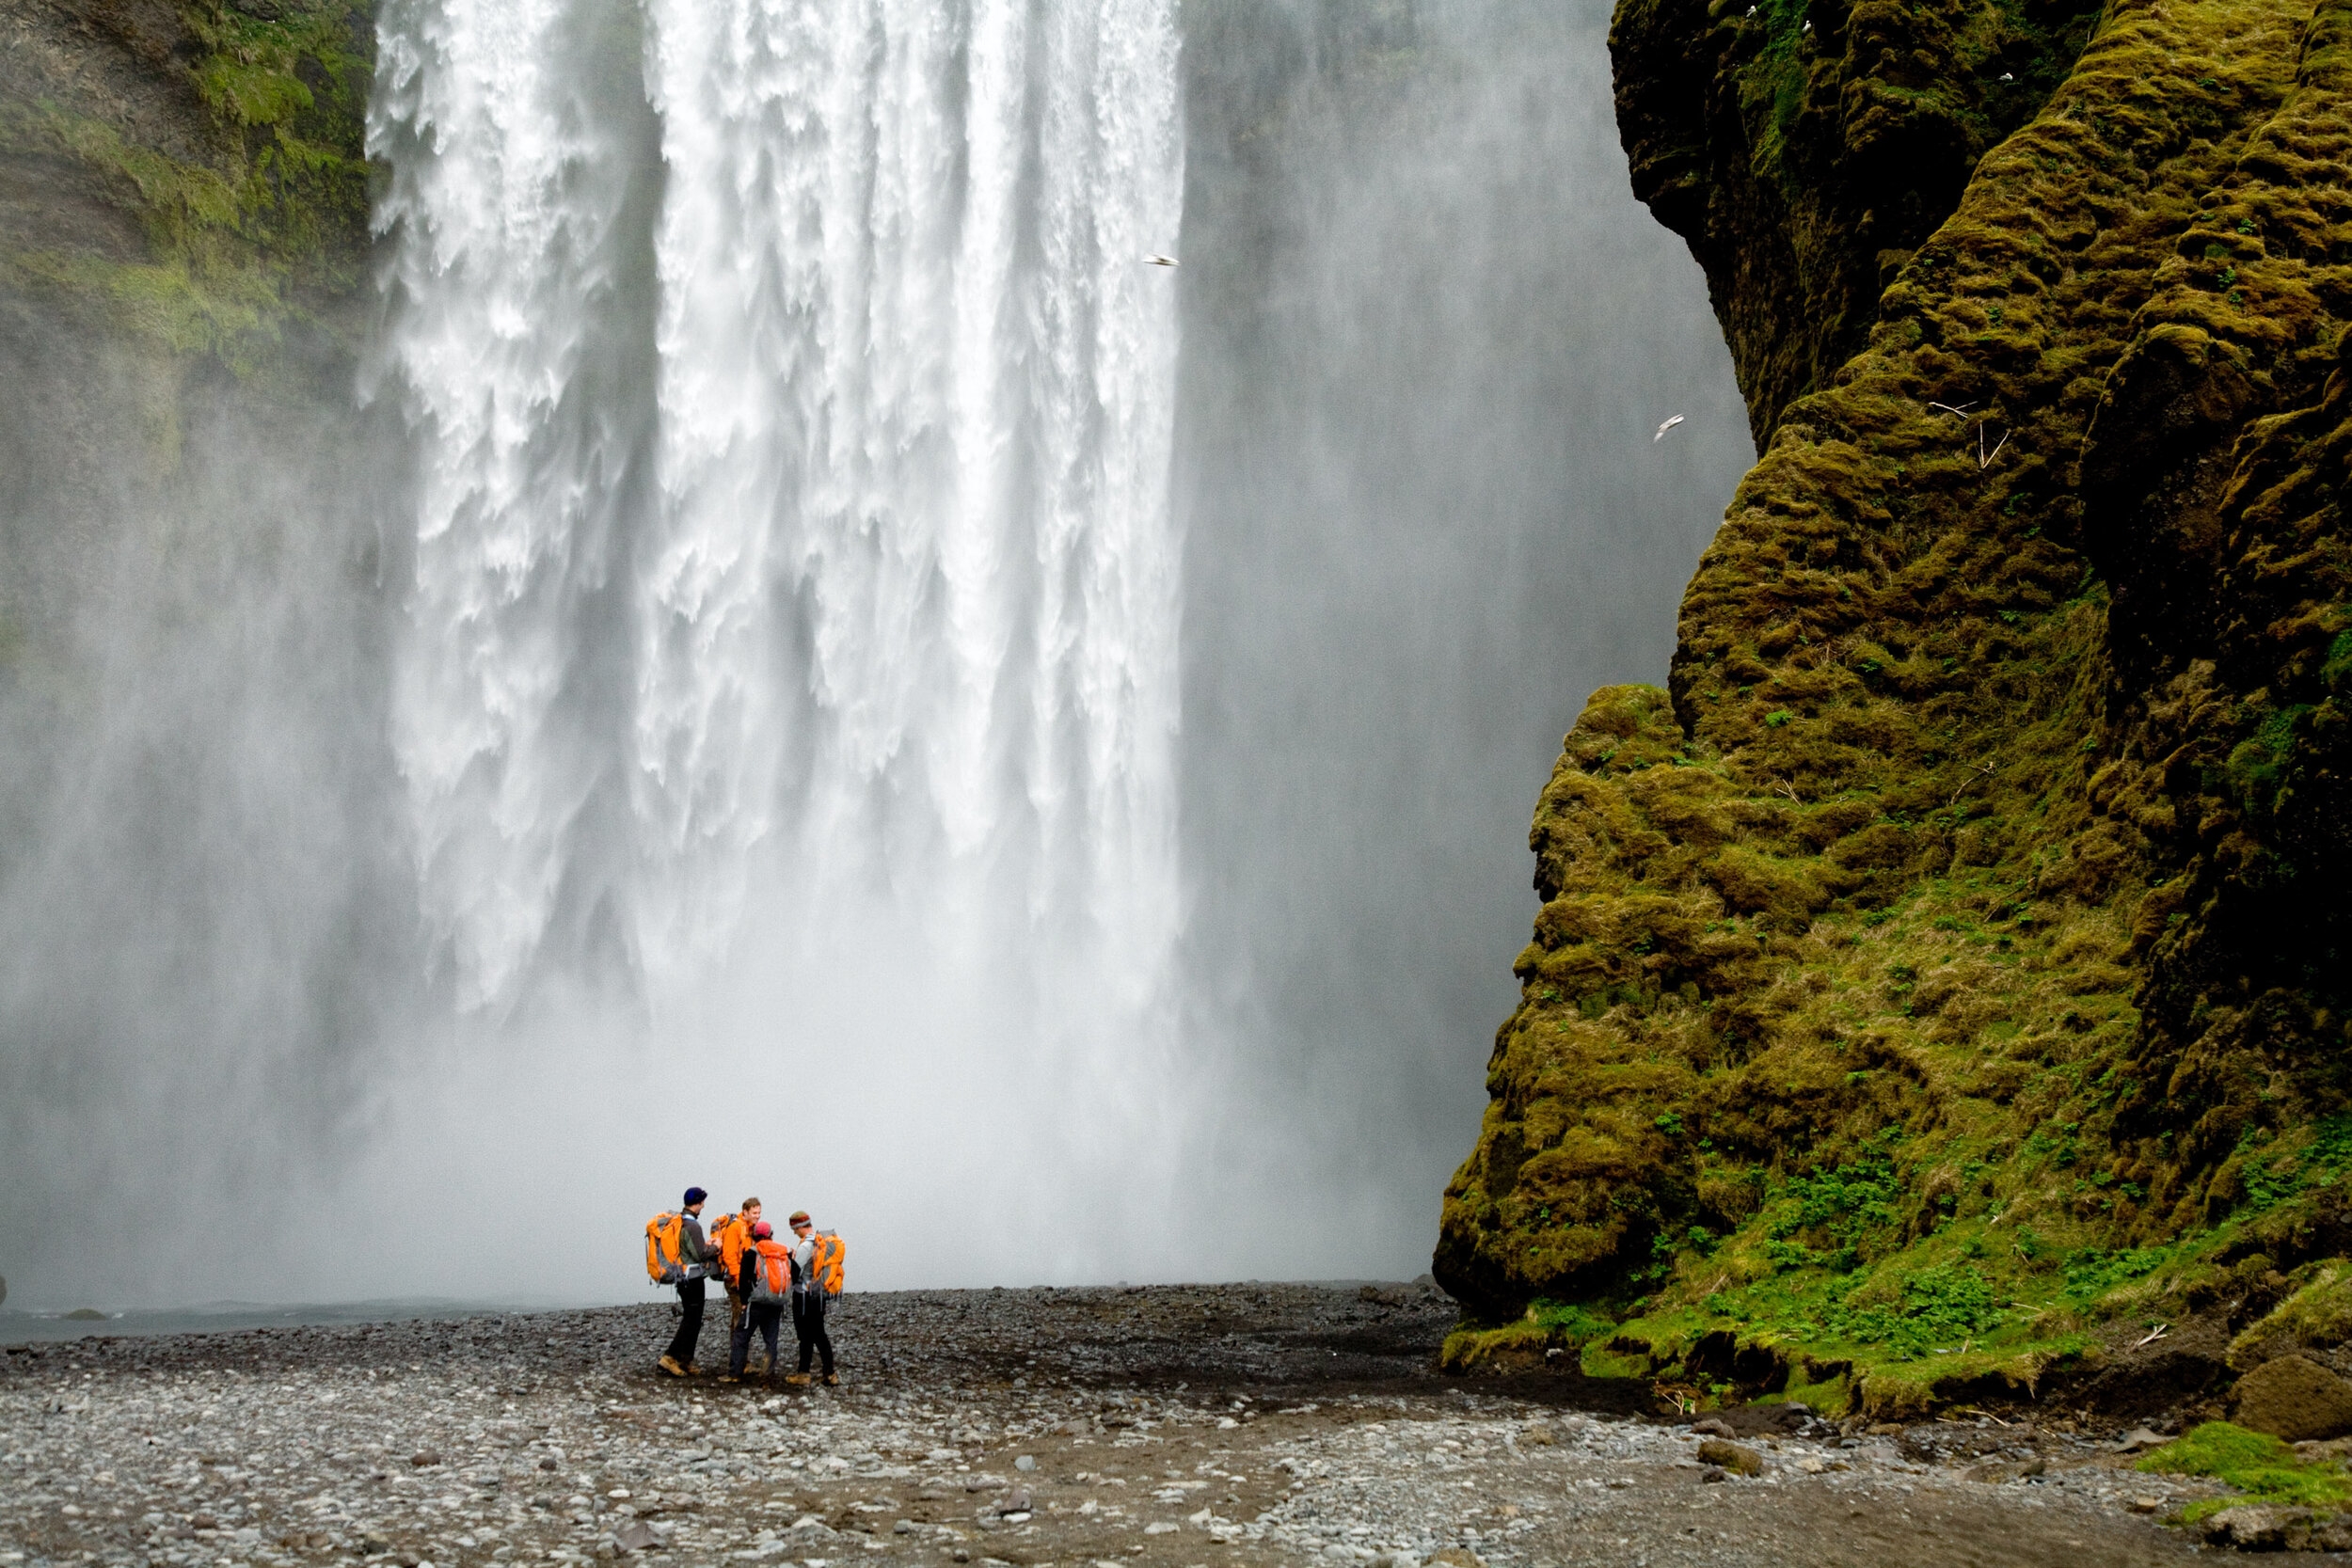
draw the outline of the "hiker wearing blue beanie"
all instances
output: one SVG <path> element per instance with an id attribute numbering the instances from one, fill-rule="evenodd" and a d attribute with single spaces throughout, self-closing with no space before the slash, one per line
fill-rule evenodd
<path id="1" fill-rule="evenodd" d="M 678 1329 L 660 1364 L 664 1372 L 682 1378 L 695 1371 L 693 1357 L 703 1319 L 709 1251 L 698 1217 L 707 1195 L 700 1186 L 690 1186 L 685 1193 L 677 1259 L 685 1274 L 676 1286 L 682 1308 Z"/>

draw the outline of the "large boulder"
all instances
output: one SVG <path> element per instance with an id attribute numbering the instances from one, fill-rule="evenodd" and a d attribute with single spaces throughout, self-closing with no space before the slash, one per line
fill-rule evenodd
<path id="1" fill-rule="evenodd" d="M 1762 1457 L 1756 1449 L 1719 1438 L 1709 1438 L 1699 1443 L 1697 1456 L 1701 1462 L 1744 1477 L 1760 1476 L 1765 1468 Z"/>
<path id="2" fill-rule="evenodd" d="M 2298 1355 L 2285 1355 L 2262 1364 L 2240 1380 L 2233 1393 L 2235 1424 L 2291 1442 L 2331 1438 L 2352 1433 L 2352 1384 L 2318 1364 Z"/>
<path id="3" fill-rule="evenodd" d="M 2249 1551 L 2338 1551 L 2352 1547 L 2352 1517 L 2307 1509 L 2247 1503 L 2214 1513 L 2204 1520 L 2201 1530 L 2207 1544 Z"/>

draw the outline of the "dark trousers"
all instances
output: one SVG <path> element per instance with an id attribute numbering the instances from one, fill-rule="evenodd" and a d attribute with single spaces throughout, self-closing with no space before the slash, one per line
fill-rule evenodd
<path id="1" fill-rule="evenodd" d="M 676 1287 L 683 1310 L 680 1323 L 666 1354 L 682 1366 L 691 1366 L 701 1329 L 705 1307 L 706 1283 L 702 1278 L 682 1281 Z"/>
<path id="2" fill-rule="evenodd" d="M 810 1369 L 813 1352 L 821 1354 L 822 1369 L 827 1376 L 834 1372 L 834 1350 L 825 1327 L 826 1297 L 815 1292 L 796 1292 L 792 1297 L 792 1314 L 795 1332 L 799 1341 L 799 1370 L 805 1374 Z"/>
<path id="3" fill-rule="evenodd" d="M 767 1354 L 767 1367 L 772 1373 L 776 1359 L 783 1309 L 783 1303 L 751 1302 L 743 1305 L 743 1311 L 732 1332 L 730 1373 L 739 1377 L 746 1370 L 755 1333 L 764 1339 Z"/>

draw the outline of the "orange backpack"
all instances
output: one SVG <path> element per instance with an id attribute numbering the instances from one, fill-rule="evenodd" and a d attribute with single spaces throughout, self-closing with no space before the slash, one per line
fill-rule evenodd
<path id="1" fill-rule="evenodd" d="M 646 1264 L 651 1281 L 658 1286 L 679 1283 L 686 1276 L 682 1257 L 682 1238 L 685 1215 L 678 1212 L 664 1212 L 655 1216 L 646 1226 Z"/>
<path id="2" fill-rule="evenodd" d="M 740 1253 L 749 1243 L 749 1226 L 740 1212 L 722 1216 L 710 1229 L 707 1235 L 723 1261 L 726 1276 L 731 1282 L 738 1275 Z"/>
<path id="3" fill-rule="evenodd" d="M 752 1251 L 746 1254 L 745 1298 L 753 1304 L 780 1305 L 788 1301 L 791 1288 L 790 1250 L 771 1239 L 752 1243 Z"/>
<path id="4" fill-rule="evenodd" d="M 808 1268 L 812 1289 L 820 1291 L 828 1298 L 837 1298 L 843 1291 L 846 1243 L 834 1231 L 820 1231 L 812 1236 L 813 1248 Z"/>

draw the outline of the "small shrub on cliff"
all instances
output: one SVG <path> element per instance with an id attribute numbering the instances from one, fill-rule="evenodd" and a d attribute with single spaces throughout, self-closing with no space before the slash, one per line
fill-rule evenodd
<path id="1" fill-rule="evenodd" d="M 1824 1262 L 1833 1269 L 1850 1270 L 1858 1262 L 1865 1241 L 1893 1224 L 1903 1187 L 1886 1150 L 1893 1138 L 1883 1136 L 1862 1159 L 1829 1169 L 1787 1180 L 1772 1204 L 1765 1236 L 1777 1267 L 1800 1266 L 1808 1262 Z M 1793 1242 L 1809 1234 L 1815 1241 L 1832 1243 L 1825 1258 Z"/>
<path id="2" fill-rule="evenodd" d="M 1953 1350 L 1998 1326 L 2006 1315 L 1990 1283 L 1980 1271 L 1956 1263 L 1926 1269 L 1900 1282 L 1899 1300 L 1885 1306 L 1833 1306 L 1821 1314 L 1823 1325 L 1836 1338 L 1883 1346 L 1896 1354 L 1914 1357 L 1940 1350 Z"/>

